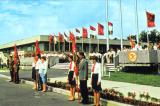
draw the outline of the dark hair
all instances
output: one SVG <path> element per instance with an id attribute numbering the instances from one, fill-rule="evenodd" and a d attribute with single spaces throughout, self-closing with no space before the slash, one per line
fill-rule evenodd
<path id="1" fill-rule="evenodd" d="M 98 61 L 98 57 L 97 56 L 93 56 L 89 59 L 93 60 Z"/>
<path id="2" fill-rule="evenodd" d="M 41 56 L 40 53 L 39 55 L 38 53 L 37 55 L 40 60 Z"/>
<path id="3" fill-rule="evenodd" d="M 79 56 L 80 54 L 84 59 L 85 57 L 84 52 L 79 52 Z"/>
<path id="4" fill-rule="evenodd" d="M 44 56 L 41 57 L 41 58 L 46 61 L 46 57 Z"/>
<path id="5" fill-rule="evenodd" d="M 69 55 L 67 56 L 73 60 L 73 56 L 71 55 Z"/>

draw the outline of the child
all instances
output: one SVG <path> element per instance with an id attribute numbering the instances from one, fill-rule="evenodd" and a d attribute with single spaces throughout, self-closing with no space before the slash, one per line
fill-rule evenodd
<path id="1" fill-rule="evenodd" d="M 94 91 L 94 106 L 100 106 L 100 101 L 99 103 L 100 99 L 100 91 L 102 90 L 101 87 L 101 70 L 100 63 L 97 63 L 97 57 L 95 56 L 92 57 L 93 63 L 91 70 L 91 84 Z"/>
<path id="2" fill-rule="evenodd" d="M 42 89 L 43 88 L 42 92 L 46 92 L 46 78 L 45 78 L 47 71 L 48 66 L 46 61 L 46 57 L 44 55 L 41 59 L 41 63 L 39 71 L 40 76 L 42 80 L 43 85 Z"/>

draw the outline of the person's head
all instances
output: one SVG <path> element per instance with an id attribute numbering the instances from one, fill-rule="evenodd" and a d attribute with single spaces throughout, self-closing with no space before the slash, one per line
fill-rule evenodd
<path id="1" fill-rule="evenodd" d="M 73 55 L 68 55 L 68 59 L 71 63 L 73 60 Z"/>
<path id="2" fill-rule="evenodd" d="M 41 58 L 42 64 L 45 60 L 46 62 L 46 57 L 44 56 L 42 56 Z"/>
<path id="3" fill-rule="evenodd" d="M 85 58 L 84 52 L 80 52 L 79 51 L 78 56 L 80 60 Z"/>
<path id="4" fill-rule="evenodd" d="M 96 56 L 92 56 L 91 59 L 93 64 L 97 62 L 98 61 L 98 57 Z"/>

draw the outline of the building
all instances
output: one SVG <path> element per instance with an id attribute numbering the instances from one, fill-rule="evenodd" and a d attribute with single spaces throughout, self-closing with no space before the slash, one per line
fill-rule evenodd
<path id="1" fill-rule="evenodd" d="M 35 43 L 37 39 L 39 42 L 39 46 L 41 50 L 42 51 L 47 52 L 45 51 L 57 51 L 55 52 L 62 51 L 71 51 L 71 49 L 72 47 L 70 42 L 69 41 L 65 41 L 65 43 L 59 43 L 57 39 L 57 41 L 58 42 L 52 43 L 50 46 L 49 41 L 49 35 L 37 35 L 39 36 L 34 36 L 29 38 L 23 39 L 8 43 L 0 45 L 0 52 L 7 53 L 11 53 L 13 50 L 14 45 L 16 44 L 18 51 L 30 52 L 34 52 L 35 50 Z M 90 38 L 84 39 L 80 38 L 76 40 L 77 50 L 78 51 L 82 51 L 82 47 L 83 47 L 83 51 L 88 52 L 89 52 L 89 49 L 91 52 L 95 52 L 98 51 L 98 41 L 99 43 L 99 52 L 106 52 L 106 40 L 104 39 L 88 39 Z M 110 48 L 111 48 L 115 49 L 120 48 L 120 40 L 109 40 L 109 42 Z M 123 45 L 128 47 L 130 46 L 129 41 L 123 41 Z M 56 37 L 57 38 L 58 40 L 58 37 Z M 50 50 L 49 49 L 50 47 Z"/>

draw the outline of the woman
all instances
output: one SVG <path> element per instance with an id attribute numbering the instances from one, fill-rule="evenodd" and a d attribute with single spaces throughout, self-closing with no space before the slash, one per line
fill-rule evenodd
<path id="1" fill-rule="evenodd" d="M 94 106 L 100 106 L 100 91 L 102 90 L 101 87 L 101 70 L 100 63 L 97 63 L 97 59 L 99 59 L 95 56 L 92 57 L 93 63 L 91 70 L 91 83 L 94 93 Z"/>
<path id="2" fill-rule="evenodd" d="M 42 92 L 46 92 L 46 84 L 47 80 L 46 82 L 46 77 L 45 77 L 47 73 L 47 70 L 48 66 L 46 61 L 46 57 L 44 55 L 41 59 L 41 63 L 39 71 L 40 76 L 42 80 L 43 86 L 42 85 L 42 89 L 43 87 Z"/>
<path id="3" fill-rule="evenodd" d="M 34 60 L 32 64 L 32 78 L 34 81 L 34 88 L 32 89 L 37 90 L 37 86 L 36 77 L 36 72 L 35 68 L 36 64 L 36 58 L 34 58 Z"/>
<path id="4" fill-rule="evenodd" d="M 70 94 L 69 101 L 74 101 L 75 98 L 74 97 L 75 93 L 76 81 L 75 82 L 76 75 L 74 70 L 75 66 L 73 59 L 73 57 L 74 56 L 70 55 L 68 57 L 69 63 L 70 61 L 69 67 L 68 80 L 67 82 L 70 84 Z"/>

